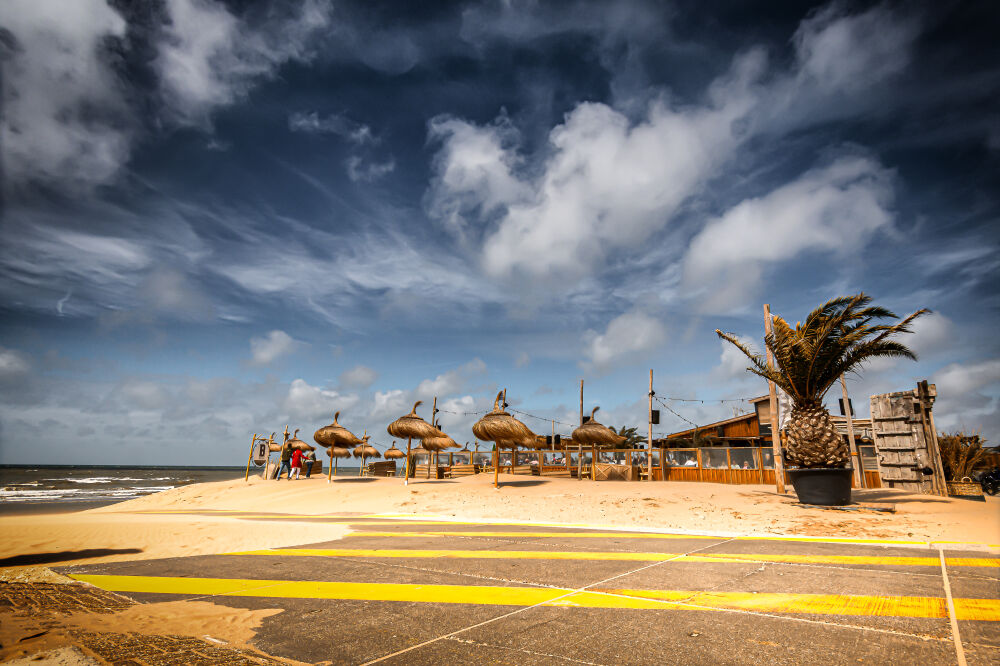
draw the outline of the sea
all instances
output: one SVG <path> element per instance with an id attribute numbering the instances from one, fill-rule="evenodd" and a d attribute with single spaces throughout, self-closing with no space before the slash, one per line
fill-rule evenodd
<path id="1" fill-rule="evenodd" d="M 191 484 L 235 479 L 244 477 L 246 466 L 232 467 L 123 466 L 11 465 L 0 465 L 0 513 L 29 513 L 94 508 L 156 493 Z M 357 476 L 360 470 L 355 467 L 340 467 L 337 472 L 338 476 Z M 250 474 L 260 476 L 262 468 L 251 467 Z"/>

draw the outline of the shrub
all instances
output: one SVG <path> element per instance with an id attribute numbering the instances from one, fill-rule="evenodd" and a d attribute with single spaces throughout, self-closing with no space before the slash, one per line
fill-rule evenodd
<path id="1" fill-rule="evenodd" d="M 939 432 L 938 440 L 945 476 L 949 481 L 959 481 L 964 477 L 972 477 L 973 470 L 984 458 L 989 453 L 982 448 L 987 440 L 983 440 L 977 431 L 967 435 L 963 430 L 952 433 Z"/>

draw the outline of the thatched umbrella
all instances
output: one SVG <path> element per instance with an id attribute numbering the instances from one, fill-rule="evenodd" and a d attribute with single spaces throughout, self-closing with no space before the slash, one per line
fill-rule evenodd
<path id="1" fill-rule="evenodd" d="M 365 431 L 365 433 L 362 438 L 363 442 L 364 443 L 355 448 L 353 453 L 354 457 L 358 457 L 362 458 L 362 465 L 361 470 L 363 471 L 365 467 L 365 459 L 369 457 L 381 457 L 381 453 L 367 442 L 370 438 Z"/>
<path id="2" fill-rule="evenodd" d="M 296 437 L 300 429 L 296 428 L 291 439 L 287 440 L 287 443 L 291 445 L 293 449 L 298 449 L 302 451 L 315 451 L 315 447 Z"/>
<path id="3" fill-rule="evenodd" d="M 330 469 L 328 473 L 328 482 L 330 479 L 330 474 L 335 475 L 336 473 L 335 465 L 337 464 L 339 458 L 349 458 L 352 452 L 350 448 L 335 446 L 327 448 L 327 454 L 331 459 Z"/>
<path id="4" fill-rule="evenodd" d="M 319 444 L 329 449 L 328 454 L 332 458 L 349 457 L 351 452 L 347 448 L 361 444 L 361 440 L 348 430 L 338 423 L 340 411 L 336 411 L 333 423 L 317 430 L 314 434 L 314 440 Z M 333 464 L 328 471 L 328 483 L 336 469 Z M 346 455 L 339 453 L 332 453 L 332 448 L 339 448 L 346 451 Z"/>
<path id="5" fill-rule="evenodd" d="M 595 407 L 589 420 L 573 431 L 572 438 L 583 445 L 590 444 L 592 454 L 591 473 L 592 481 L 595 477 L 596 449 L 599 446 L 612 446 L 619 445 L 625 442 L 626 438 L 616 433 L 608 427 L 596 422 L 595 415 L 600 407 Z"/>
<path id="6" fill-rule="evenodd" d="M 474 424 L 472 430 L 477 438 L 495 442 L 494 465 L 494 485 L 498 488 L 499 447 L 515 448 L 520 445 L 529 446 L 535 439 L 535 434 L 524 424 L 505 411 L 501 402 L 501 397 L 505 397 L 505 390 L 497 394 L 493 410 Z"/>
<path id="7" fill-rule="evenodd" d="M 423 401 L 416 401 L 410 413 L 395 420 L 387 426 L 387 432 L 394 437 L 407 438 L 408 444 L 406 460 L 406 467 L 404 477 L 404 484 L 408 484 L 409 463 L 411 452 L 412 438 L 422 439 L 443 435 L 443 433 L 417 415 L 415 410 Z"/>
<path id="8" fill-rule="evenodd" d="M 403 458 L 406 454 L 395 446 L 395 441 L 393 441 L 392 446 L 384 452 L 383 456 L 388 460 L 393 460 Z"/>
<path id="9" fill-rule="evenodd" d="M 427 438 L 422 441 L 422 446 L 429 451 L 433 452 L 436 459 L 440 451 L 450 448 L 458 448 L 457 444 L 453 439 L 442 432 L 440 436 L 436 436 Z M 427 476 L 429 479 L 430 471 L 430 465 L 428 465 Z"/>

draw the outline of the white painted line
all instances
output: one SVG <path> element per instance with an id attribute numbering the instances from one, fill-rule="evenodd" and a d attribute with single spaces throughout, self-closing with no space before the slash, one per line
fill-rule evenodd
<path id="1" fill-rule="evenodd" d="M 948 611 L 957 658 L 958 666 L 967 666 L 962 641 L 960 636 L 959 627 L 954 606 L 943 550 L 941 547 L 938 548 L 944 588 L 946 595 L 946 603 Z"/>

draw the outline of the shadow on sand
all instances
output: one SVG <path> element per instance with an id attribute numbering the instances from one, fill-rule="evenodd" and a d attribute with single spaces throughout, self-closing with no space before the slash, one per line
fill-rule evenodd
<path id="1" fill-rule="evenodd" d="M 66 561 L 102 557 L 112 555 L 141 553 L 142 549 L 133 548 L 119 549 L 87 549 L 75 551 L 62 551 L 21 555 L 0 559 L 0 567 L 49 564 Z"/>
<path id="2" fill-rule="evenodd" d="M 548 483 L 550 481 L 545 479 L 537 480 L 528 480 L 510 481 L 501 479 L 498 486 L 503 487 L 511 486 L 514 487 L 527 487 L 536 486 Z"/>

